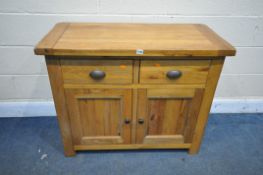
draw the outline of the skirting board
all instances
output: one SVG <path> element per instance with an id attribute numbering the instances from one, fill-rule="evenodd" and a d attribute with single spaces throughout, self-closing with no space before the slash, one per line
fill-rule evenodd
<path id="1" fill-rule="evenodd" d="M 6 102 L 2 101 L 4 102 L 0 102 L 0 117 L 28 117 L 49 116 L 55 116 L 56 114 L 54 105 L 53 101 L 45 101 L 37 102 L 33 101 L 23 102 Z M 263 99 L 215 99 L 212 104 L 211 113 L 263 113 Z"/>
<path id="2" fill-rule="evenodd" d="M 0 102 L 0 117 L 30 117 L 49 116 L 56 116 L 55 108 L 54 105 L 53 101 L 44 101 L 38 102 L 34 101 L 20 102 L 22 101 L 16 102 L 11 102 L 7 101 L 9 102 Z"/>

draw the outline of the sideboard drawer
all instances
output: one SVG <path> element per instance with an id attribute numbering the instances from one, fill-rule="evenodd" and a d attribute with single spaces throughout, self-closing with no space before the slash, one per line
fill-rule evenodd
<path id="1" fill-rule="evenodd" d="M 140 79 L 140 83 L 145 84 L 204 84 L 206 81 L 210 64 L 210 60 L 198 60 L 200 61 L 192 60 L 179 60 L 151 61 L 143 60 L 142 62 L 141 60 Z"/>
<path id="2" fill-rule="evenodd" d="M 72 59 L 62 59 L 61 61 L 61 65 L 64 82 L 64 83 L 83 84 L 97 84 L 95 83 L 102 84 L 128 84 L 132 83 L 132 72 L 133 66 L 132 60 L 98 60 Z"/>

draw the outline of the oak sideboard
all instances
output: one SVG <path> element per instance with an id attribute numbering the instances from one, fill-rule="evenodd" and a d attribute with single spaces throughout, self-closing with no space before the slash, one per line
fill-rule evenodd
<path id="1" fill-rule="evenodd" d="M 226 56 L 234 56 L 236 51 L 233 47 L 205 25 L 199 24 L 137 24 L 105 23 L 58 23 L 38 44 L 34 49 L 36 55 L 45 55 L 49 78 L 64 146 L 65 156 L 74 156 L 76 151 L 89 150 L 136 149 L 188 149 L 190 154 L 198 153 L 203 136 L 214 94 L 224 61 Z"/>

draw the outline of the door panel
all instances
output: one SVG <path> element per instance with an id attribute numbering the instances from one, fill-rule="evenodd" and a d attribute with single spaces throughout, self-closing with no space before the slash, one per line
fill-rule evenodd
<path id="1" fill-rule="evenodd" d="M 192 135 L 198 114 L 199 109 L 202 99 L 203 89 L 186 88 L 176 88 L 172 89 L 139 89 L 138 94 L 138 108 L 137 119 L 138 123 L 137 126 L 136 143 L 164 143 L 168 144 L 181 143 L 191 143 Z"/>
<path id="2" fill-rule="evenodd" d="M 178 133 L 178 128 L 180 131 L 180 126 L 177 122 L 183 122 L 178 120 L 184 120 L 182 113 L 184 113 L 186 110 L 185 106 L 187 106 L 189 102 L 189 100 L 174 99 L 150 99 L 148 103 L 148 114 L 149 114 L 147 119 L 148 121 L 148 134 L 151 135 L 174 135 Z"/>
<path id="3" fill-rule="evenodd" d="M 79 99 L 78 103 L 79 107 L 79 111 L 81 118 L 80 117 L 81 123 L 85 126 L 89 126 L 87 127 L 83 127 L 82 129 L 83 135 L 88 136 L 113 136 L 121 132 L 121 128 L 119 124 L 119 121 L 121 121 L 121 105 L 120 100 L 116 99 Z M 94 115 L 89 115 L 92 114 Z"/>
<path id="4" fill-rule="evenodd" d="M 130 136 L 131 132 L 130 123 L 125 124 L 125 120 L 131 121 L 131 90 L 107 89 L 66 89 L 68 111 L 70 116 L 70 120 L 72 129 L 72 133 L 74 140 L 74 144 L 82 144 L 86 145 L 91 144 L 113 144 L 130 143 Z"/>

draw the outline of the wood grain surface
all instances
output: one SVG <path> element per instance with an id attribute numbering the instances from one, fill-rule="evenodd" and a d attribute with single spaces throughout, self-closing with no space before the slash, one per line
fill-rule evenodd
<path id="1" fill-rule="evenodd" d="M 141 62 L 140 77 L 140 83 L 145 84 L 204 84 L 206 81 L 210 64 L 210 60 L 198 60 L 200 61 L 192 60 L 162 60 L 156 61 L 142 60 Z M 178 78 L 174 79 L 170 79 L 165 75 L 170 71 L 179 71 L 183 74 Z"/>
<path id="2" fill-rule="evenodd" d="M 205 25 L 197 24 L 136 24 L 90 23 L 63 23 L 61 24 L 57 24 L 54 28 L 35 48 L 35 53 L 41 55 L 63 55 L 96 56 L 166 56 L 231 56 L 235 55 L 235 48 L 229 44 L 209 28 Z"/>
<path id="3" fill-rule="evenodd" d="M 71 84 L 69 83 L 76 84 L 131 84 L 133 81 L 133 64 L 132 60 L 102 60 L 96 61 L 98 60 L 72 59 L 62 59 L 61 62 L 61 67 L 64 79 L 64 83 L 67 84 Z M 104 78 L 100 80 L 93 79 L 90 75 L 91 72 L 97 70 L 101 71 L 105 73 L 105 78 Z"/>

